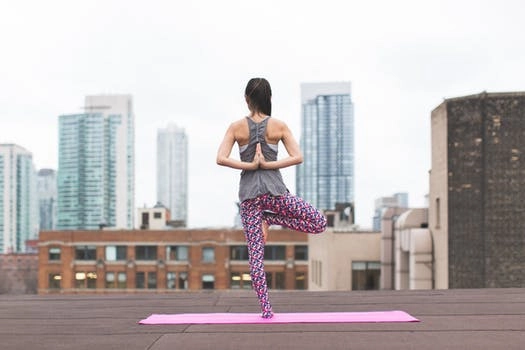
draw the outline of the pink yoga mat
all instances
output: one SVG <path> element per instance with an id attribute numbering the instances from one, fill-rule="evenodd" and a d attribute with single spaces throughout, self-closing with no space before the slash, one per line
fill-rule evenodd
<path id="1" fill-rule="evenodd" d="M 180 314 L 153 314 L 147 318 L 139 321 L 139 324 L 147 324 L 151 325 L 158 324 L 242 324 L 295 323 L 363 323 L 386 322 L 419 322 L 419 320 L 402 311 L 383 311 L 379 312 L 340 312 L 318 313 L 277 313 L 270 319 L 263 319 L 260 314 L 248 313 L 224 313 Z"/>

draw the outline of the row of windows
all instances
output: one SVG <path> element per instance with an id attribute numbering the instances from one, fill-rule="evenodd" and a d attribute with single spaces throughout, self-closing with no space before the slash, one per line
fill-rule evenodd
<path id="1" fill-rule="evenodd" d="M 166 246 L 166 259 L 169 261 L 189 261 L 189 246 Z M 105 246 L 105 261 L 123 261 L 127 260 L 127 246 Z M 135 246 L 135 260 L 157 260 L 157 246 Z M 97 260 L 96 246 L 87 245 L 75 247 L 75 260 Z M 286 256 L 286 246 L 278 245 L 267 245 L 264 252 L 266 260 L 285 260 Z M 248 251 L 246 246 L 230 246 L 230 260 L 248 260 Z M 308 247 L 305 245 L 294 246 L 294 260 L 308 260 Z M 202 250 L 202 262 L 215 262 L 215 248 L 211 247 L 204 247 Z M 50 247 L 48 253 L 48 259 L 51 261 L 61 261 L 61 247 Z"/>
<path id="2" fill-rule="evenodd" d="M 98 276 L 96 272 L 92 271 L 80 271 L 75 273 L 74 282 L 74 288 L 81 289 L 96 289 Z M 157 272 L 142 272 L 135 272 L 135 289 L 158 289 Z M 166 285 L 167 289 L 177 289 L 184 290 L 188 289 L 188 272 L 167 272 L 166 277 Z M 126 272 L 105 272 L 105 289 L 127 289 L 127 276 Z M 250 274 L 247 272 L 232 272 L 230 276 L 230 289 L 251 289 L 252 287 Z M 285 283 L 284 272 L 266 272 L 266 276 L 268 287 L 272 289 L 285 289 Z M 215 289 L 215 276 L 212 274 L 203 274 L 201 277 L 201 289 Z M 48 276 L 49 289 L 61 289 L 61 284 L 62 278 L 60 274 L 53 273 Z M 306 273 L 298 271 L 295 275 L 295 289 L 306 289 Z"/>

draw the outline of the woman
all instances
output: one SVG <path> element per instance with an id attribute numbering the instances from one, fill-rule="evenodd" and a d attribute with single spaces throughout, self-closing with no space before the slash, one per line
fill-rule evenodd
<path id="1" fill-rule="evenodd" d="M 254 78 L 249 81 L 245 90 L 245 98 L 250 114 L 246 117 L 231 124 L 227 130 L 217 154 L 217 164 L 242 170 L 239 189 L 240 213 L 248 248 L 251 280 L 261 306 L 262 318 L 271 318 L 273 314 L 268 295 L 266 276 L 264 270 L 264 246 L 266 242 L 267 233 L 269 225 L 281 225 L 298 231 L 310 233 L 322 233 L 326 227 L 326 220 L 322 213 L 304 200 L 289 193 L 284 183 L 279 169 L 302 163 L 303 159 L 299 146 L 288 127 L 284 122 L 271 117 L 271 87 L 265 78 Z M 277 159 L 278 144 L 281 140 L 288 154 L 287 158 Z M 239 146 L 240 160 L 229 158 L 235 142 Z"/>

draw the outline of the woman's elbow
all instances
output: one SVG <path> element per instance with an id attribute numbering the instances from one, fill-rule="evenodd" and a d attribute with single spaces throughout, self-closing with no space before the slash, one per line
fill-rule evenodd
<path id="1" fill-rule="evenodd" d="M 225 164 L 225 157 L 219 156 L 217 156 L 216 160 L 216 164 L 220 166 L 224 166 Z"/>

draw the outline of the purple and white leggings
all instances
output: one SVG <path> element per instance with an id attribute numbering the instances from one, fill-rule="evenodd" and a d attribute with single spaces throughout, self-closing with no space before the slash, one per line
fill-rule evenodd
<path id="1" fill-rule="evenodd" d="M 249 258 L 250 274 L 252 282 L 252 286 L 256 293 L 260 303 L 263 318 L 271 318 L 273 314 L 271 305 L 269 301 L 266 277 L 264 270 L 264 245 L 262 229 L 262 222 L 265 221 L 270 225 L 280 225 L 298 231 L 308 233 L 320 233 L 324 231 L 326 227 L 326 219 L 320 211 L 301 198 L 286 192 L 284 195 L 274 196 L 270 194 L 265 194 L 253 199 L 248 199 L 243 201 L 240 206 L 240 213 L 248 249 Z"/>

